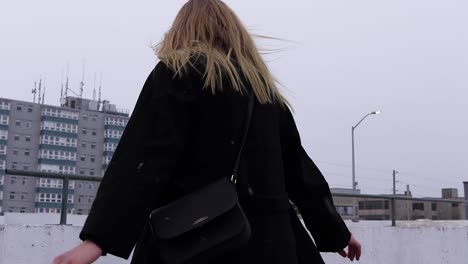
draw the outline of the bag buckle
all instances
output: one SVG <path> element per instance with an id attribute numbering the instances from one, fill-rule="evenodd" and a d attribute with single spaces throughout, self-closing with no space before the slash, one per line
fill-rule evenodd
<path id="1" fill-rule="evenodd" d="M 236 184 L 237 182 L 237 178 L 235 174 L 232 174 L 231 178 L 230 179 L 232 183 Z"/>

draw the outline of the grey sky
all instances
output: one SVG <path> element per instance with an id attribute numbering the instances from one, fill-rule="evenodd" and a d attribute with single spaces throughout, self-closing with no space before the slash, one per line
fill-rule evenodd
<path id="1" fill-rule="evenodd" d="M 451 0 L 400 0 L 274 1 L 260 0 L 252 1 L 226 0 L 228 4 L 233 8 L 252 32 L 285 39 L 289 42 L 259 40 L 264 48 L 286 48 L 286 50 L 266 57 L 272 70 L 287 89 L 284 93 L 293 103 L 304 146 L 326 176 L 332 187 L 351 187 L 351 126 L 367 113 L 376 110 L 383 110 L 383 115 L 369 117 L 356 131 L 357 182 L 364 193 L 390 193 L 393 168 L 399 171 L 397 188 L 402 192 L 408 183 L 415 196 L 440 196 L 440 187 L 457 187 L 462 196 L 462 181 L 468 181 L 468 15 L 468 2 Z M 86 57 L 85 96 L 91 98 L 95 72 L 103 72 L 103 97 L 120 106 L 132 110 L 143 83 L 156 61 L 149 46 L 158 42 L 171 24 L 183 1 L 121 1 L 111 0 L 91 1 L 30 0 L 26 1 L 1 1 L 0 6 L 0 96 L 32 101 L 31 88 L 40 75 L 47 76 L 46 104 L 59 104 L 61 75 L 69 60 L 71 88 L 77 91 L 81 75 L 82 58 Z"/>

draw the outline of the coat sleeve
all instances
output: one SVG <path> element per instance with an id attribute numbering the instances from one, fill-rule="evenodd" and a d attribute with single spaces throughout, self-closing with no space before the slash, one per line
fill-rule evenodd
<path id="1" fill-rule="evenodd" d="M 180 79 L 173 79 L 174 75 L 161 61 L 149 75 L 141 91 L 135 106 L 97 191 L 96 195 L 84 225 L 79 235 L 80 240 L 90 240 L 97 244 L 103 251 L 103 256 L 108 253 L 122 258 L 128 259 L 150 213 L 162 199 L 164 187 L 170 179 L 171 172 L 183 148 L 186 137 L 190 100 L 178 96 L 178 90 L 182 90 L 187 83 Z"/>
<path id="2" fill-rule="evenodd" d="M 313 237 L 319 251 L 324 252 L 338 252 L 346 247 L 351 237 L 351 234 L 335 207 L 328 184 L 321 172 L 307 154 L 301 145 L 300 136 L 291 113 L 288 109 L 283 112 L 281 140 L 286 177 L 286 185 L 290 200 L 297 206 L 303 218 L 305 225 Z"/>

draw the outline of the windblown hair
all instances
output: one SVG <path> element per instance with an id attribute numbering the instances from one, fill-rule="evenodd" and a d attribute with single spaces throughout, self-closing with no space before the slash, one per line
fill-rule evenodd
<path id="1" fill-rule="evenodd" d="M 250 84 L 259 102 L 263 103 L 281 102 L 283 106 L 289 104 L 279 91 L 274 79 L 262 58 L 251 36 L 235 13 L 221 0 L 189 0 L 180 10 L 172 26 L 160 43 L 154 48 L 159 59 L 180 76 L 187 73 L 190 67 L 197 69 L 193 62 L 203 57 L 205 65 L 203 74 L 204 82 L 204 88 L 210 88 L 213 94 L 218 90 L 223 90 L 223 76 L 228 77 L 233 89 L 241 93 L 245 92 L 245 85 L 244 80 Z"/>

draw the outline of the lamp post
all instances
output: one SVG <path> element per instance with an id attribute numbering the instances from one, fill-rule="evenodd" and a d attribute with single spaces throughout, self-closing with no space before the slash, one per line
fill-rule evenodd
<path id="1" fill-rule="evenodd" d="M 356 185 L 357 185 L 355 177 L 355 156 L 354 137 L 354 132 L 355 130 L 368 116 L 373 115 L 377 115 L 381 113 L 381 111 L 375 111 L 366 115 L 354 126 L 352 126 L 352 186 L 354 194 L 356 191 Z M 354 197 L 353 206 L 354 206 L 353 211 L 353 218 L 352 220 L 356 222 L 360 219 L 357 218 L 357 211 L 356 200 Z"/>

